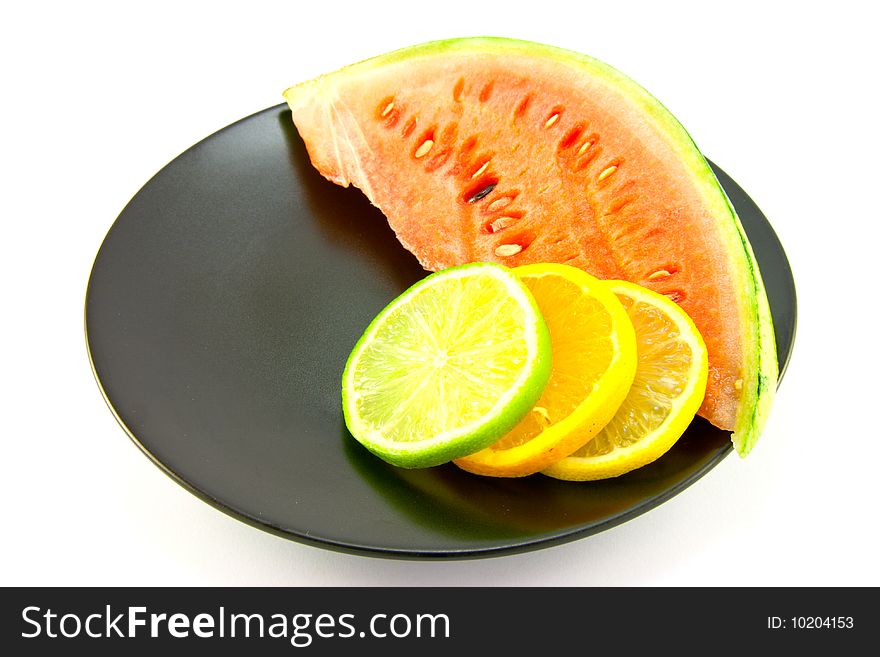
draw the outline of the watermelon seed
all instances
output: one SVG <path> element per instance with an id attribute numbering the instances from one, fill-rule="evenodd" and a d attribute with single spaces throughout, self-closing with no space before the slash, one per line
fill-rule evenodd
<path id="1" fill-rule="evenodd" d="M 487 185 L 475 193 L 470 197 L 467 200 L 468 203 L 474 203 L 480 200 L 488 195 L 496 186 L 498 182 L 492 182 Z"/>
<path id="2" fill-rule="evenodd" d="M 484 172 L 488 166 L 489 162 L 487 159 L 481 166 L 480 166 L 474 174 L 472 174 L 471 179 L 475 179 L 476 178 Z"/>
<path id="3" fill-rule="evenodd" d="M 590 147 L 592 147 L 595 142 L 591 140 L 586 140 L 583 144 L 579 149 L 576 155 L 579 156 L 583 155 Z"/>
<path id="4" fill-rule="evenodd" d="M 736 390 L 741 390 L 743 386 L 743 379 L 738 379 L 734 382 L 734 386 Z"/>
<path id="5" fill-rule="evenodd" d="M 672 274 L 667 270 L 661 269 L 654 272 L 647 277 L 647 281 L 653 281 L 666 278 Z"/>
<path id="6" fill-rule="evenodd" d="M 684 300 L 685 296 L 684 292 L 679 290 L 673 290 L 662 293 L 675 303 L 679 303 Z"/>
<path id="7" fill-rule="evenodd" d="M 503 257 L 507 257 L 512 256 L 522 251 L 522 246 L 515 244 L 504 244 L 497 247 L 494 252 L 496 256 Z"/>
<path id="8" fill-rule="evenodd" d="M 560 141 L 558 147 L 560 151 L 570 148 L 579 138 L 587 126 L 583 123 L 578 123 L 570 129 Z"/>
<path id="9" fill-rule="evenodd" d="M 492 221 L 488 227 L 490 233 L 497 233 L 515 223 L 520 218 L 511 216 L 501 216 Z"/>
<path id="10" fill-rule="evenodd" d="M 601 181 L 613 174 L 618 169 L 617 165 L 612 165 L 603 170 L 599 175 L 597 179 L 599 181 Z"/>
<path id="11" fill-rule="evenodd" d="M 415 158 L 420 158 L 427 154 L 430 151 L 434 144 L 434 141 L 431 139 L 426 139 L 418 148 L 415 152 L 414 155 Z"/>
<path id="12" fill-rule="evenodd" d="M 400 118 L 401 108 L 396 104 L 394 96 L 388 96 L 379 103 L 375 110 L 377 120 L 384 121 L 385 128 L 390 128 L 394 126 Z"/>
<path id="13" fill-rule="evenodd" d="M 551 112 L 546 120 L 544 125 L 545 129 L 548 129 L 558 122 L 565 107 L 557 106 L 551 110 Z"/>
<path id="14" fill-rule="evenodd" d="M 595 149 L 591 149 L 582 157 L 577 161 L 576 170 L 581 171 L 590 166 L 600 155 L 602 151 L 602 147 L 598 146 Z"/>

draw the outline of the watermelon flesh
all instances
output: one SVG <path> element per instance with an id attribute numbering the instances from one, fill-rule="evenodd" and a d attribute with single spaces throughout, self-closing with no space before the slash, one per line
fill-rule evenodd
<path id="1" fill-rule="evenodd" d="M 593 58 L 556 48 L 506 39 L 478 38 L 428 43 L 374 58 L 290 88 L 284 93 L 312 162 L 322 175 L 341 186 L 356 185 L 383 212 L 401 243 L 430 271 L 479 260 L 514 266 L 537 262 L 561 262 L 580 267 L 599 278 L 626 279 L 667 295 L 687 311 L 703 335 L 709 354 L 709 382 L 700 414 L 716 426 L 733 432 L 734 445 L 742 456 L 749 452 L 763 427 L 776 386 L 777 364 L 770 312 L 757 264 L 735 212 L 707 163 L 683 128 L 658 101 L 627 77 Z"/>

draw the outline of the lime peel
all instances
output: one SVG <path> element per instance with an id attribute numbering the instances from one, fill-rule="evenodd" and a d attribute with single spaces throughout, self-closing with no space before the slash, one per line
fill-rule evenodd
<path id="1" fill-rule="evenodd" d="M 342 376 L 342 397 L 345 422 L 352 435 L 371 452 L 394 465 L 411 468 L 438 465 L 488 446 L 515 426 L 540 397 L 551 371 L 550 334 L 536 303 L 526 286 L 506 267 L 489 263 L 473 263 L 436 272 L 412 286 L 381 311 L 366 329 L 350 355 Z"/>

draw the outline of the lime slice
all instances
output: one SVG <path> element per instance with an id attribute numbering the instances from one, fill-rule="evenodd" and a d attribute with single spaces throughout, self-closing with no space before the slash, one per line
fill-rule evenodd
<path id="1" fill-rule="evenodd" d="M 345 422 L 352 435 L 371 452 L 392 464 L 410 468 L 434 466 L 485 448 L 513 428 L 539 398 L 551 372 L 551 349 L 548 329 L 529 290 L 510 269 L 490 263 L 474 263 L 437 272 L 418 282 L 387 306 L 370 324 L 349 357 L 342 377 L 342 397 Z"/>

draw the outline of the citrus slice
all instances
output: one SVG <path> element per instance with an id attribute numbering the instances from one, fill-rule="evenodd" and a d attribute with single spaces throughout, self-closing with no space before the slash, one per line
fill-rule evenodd
<path id="1" fill-rule="evenodd" d="M 454 462 L 466 471 L 491 476 L 524 476 L 541 470 L 585 444 L 609 421 L 626 396 L 636 370 L 636 346 L 633 328 L 623 306 L 603 282 L 575 267 L 559 264 L 537 264 L 520 267 L 513 270 L 527 286 L 536 300 L 550 331 L 553 354 L 552 370 L 548 384 L 534 407 L 513 429 L 497 442 L 478 452 L 458 459 Z"/>
<path id="2" fill-rule="evenodd" d="M 707 351 L 702 338 L 689 316 L 677 305 L 667 297 L 629 282 L 607 280 L 608 285 L 624 305 L 635 329 L 638 353 L 637 372 L 629 393 L 615 415 L 596 437 L 569 456 L 556 462 L 543 473 L 559 479 L 583 481 L 615 477 L 652 462 L 669 450 L 684 432 L 702 403 L 707 383 Z"/>
<path id="3" fill-rule="evenodd" d="M 413 468 L 434 466 L 487 446 L 509 431 L 533 406 L 547 382 L 552 364 L 549 331 L 529 290 L 509 268 L 487 263 L 476 263 L 444 270 L 422 279 L 393 301 L 373 320 L 350 354 L 342 378 L 342 397 L 345 422 L 352 435 L 370 451 L 394 465 Z"/>

